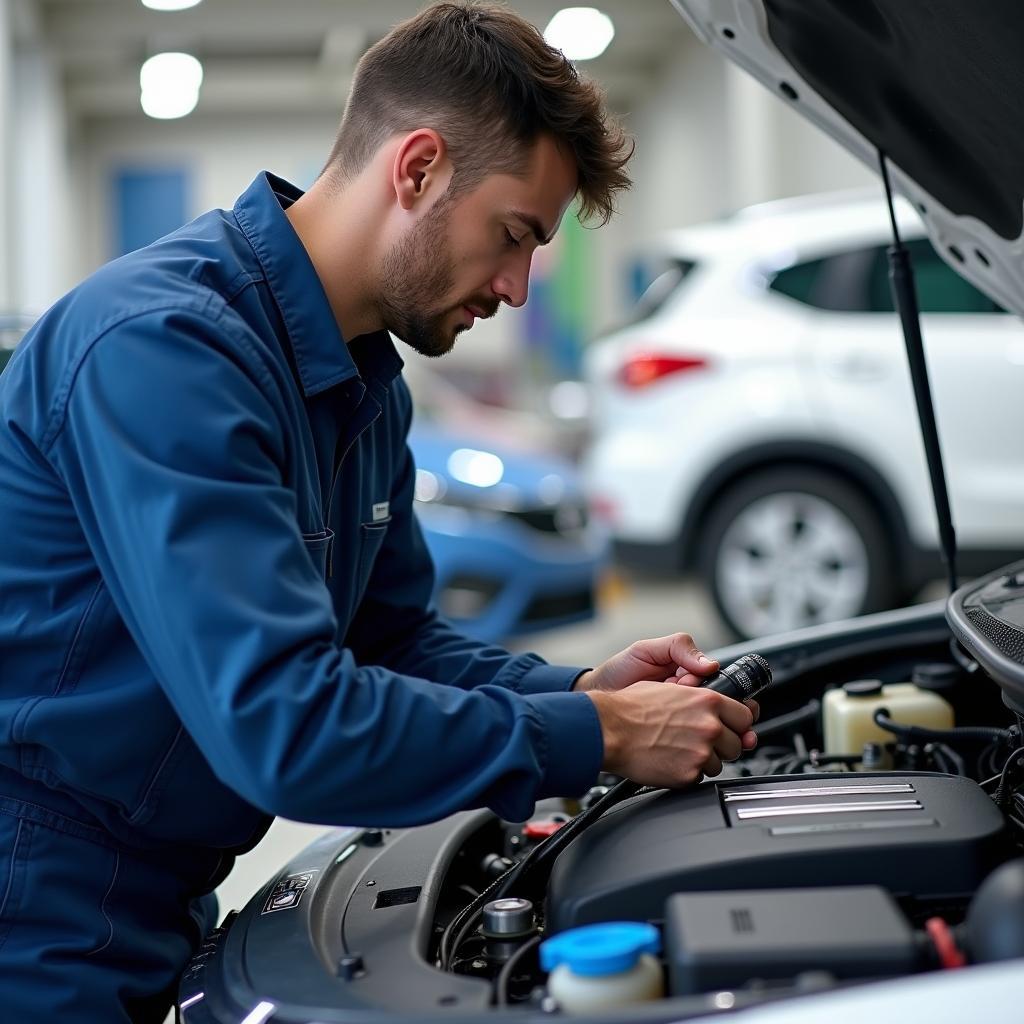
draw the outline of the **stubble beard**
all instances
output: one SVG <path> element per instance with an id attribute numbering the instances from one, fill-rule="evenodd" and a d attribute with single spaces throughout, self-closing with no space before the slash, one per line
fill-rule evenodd
<path id="1" fill-rule="evenodd" d="M 452 350 L 457 334 L 466 328 L 462 323 L 453 328 L 444 325 L 453 310 L 436 308 L 437 298 L 451 293 L 454 283 L 454 260 L 448 249 L 451 199 L 447 195 L 441 197 L 406 237 L 394 246 L 384 259 L 382 278 L 381 312 L 386 329 L 424 356 L 439 357 Z"/>

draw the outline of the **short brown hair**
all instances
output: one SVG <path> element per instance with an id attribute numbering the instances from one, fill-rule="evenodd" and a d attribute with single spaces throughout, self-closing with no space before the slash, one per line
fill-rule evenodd
<path id="1" fill-rule="evenodd" d="M 624 169 L 634 146 L 606 109 L 603 94 L 594 83 L 582 78 L 561 51 L 547 44 L 536 27 L 501 5 L 471 1 L 437 3 L 399 25 L 366 52 L 358 64 L 338 134 L 325 170 L 346 180 L 359 174 L 382 144 L 393 135 L 428 126 L 443 136 L 454 167 L 451 191 L 466 192 L 492 173 L 521 173 L 530 146 L 541 134 L 549 134 L 572 154 L 577 168 L 581 219 L 596 214 L 605 224 L 614 212 L 614 194 L 632 184 Z"/>

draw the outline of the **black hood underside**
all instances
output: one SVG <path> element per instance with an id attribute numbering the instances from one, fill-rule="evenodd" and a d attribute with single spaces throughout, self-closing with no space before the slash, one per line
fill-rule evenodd
<path id="1" fill-rule="evenodd" d="M 1021 236 L 1024 202 L 1024 4 L 1019 0 L 764 0 L 771 41 L 810 86 L 865 137 L 952 213 L 978 218 L 1007 241 Z"/>

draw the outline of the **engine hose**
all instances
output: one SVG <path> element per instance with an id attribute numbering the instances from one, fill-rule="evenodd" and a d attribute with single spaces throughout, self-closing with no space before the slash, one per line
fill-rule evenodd
<path id="1" fill-rule="evenodd" d="M 1004 764 L 996 791 L 993 797 L 997 805 L 1001 808 L 1004 806 L 1008 792 L 1007 785 L 1010 771 L 1012 767 L 1015 767 L 1018 759 L 1024 752 L 1024 747 L 1020 747 L 1011 753 Z"/>
<path id="2" fill-rule="evenodd" d="M 528 891 L 527 880 L 531 875 L 535 876 L 551 865 L 558 856 L 580 833 L 586 829 L 609 808 L 650 789 L 628 779 L 623 779 L 590 806 L 533 849 L 514 867 L 499 880 L 498 898 L 508 895 L 514 885 L 520 895 Z"/>
<path id="3" fill-rule="evenodd" d="M 954 969 L 964 967 L 967 961 L 962 951 L 958 948 L 952 931 L 946 921 L 939 917 L 933 917 L 926 920 L 925 927 L 926 932 L 932 943 L 941 967 L 945 969 Z"/>
<path id="4" fill-rule="evenodd" d="M 625 778 L 600 797 L 597 801 L 527 853 L 525 857 L 488 886 L 473 900 L 454 916 L 443 932 L 439 946 L 439 962 L 442 969 L 448 969 L 457 950 L 480 916 L 486 902 L 508 895 L 513 886 L 518 887 L 537 866 L 551 863 L 568 843 L 610 807 L 643 791 L 644 787 Z"/>
<path id="5" fill-rule="evenodd" d="M 925 754 L 930 756 L 941 771 L 949 775 L 967 776 L 966 767 L 962 757 L 951 747 L 946 744 L 938 743 L 930 743 L 925 745 L 924 750 Z"/>
<path id="6" fill-rule="evenodd" d="M 756 728 L 758 736 L 763 736 L 781 730 L 810 719 L 816 719 L 821 709 L 821 701 L 813 699 L 804 706 L 791 712 L 757 723 Z"/>
<path id="7" fill-rule="evenodd" d="M 528 940 L 513 953 L 502 968 L 495 983 L 495 998 L 497 1005 L 503 1006 L 509 1005 L 509 988 L 514 972 L 520 961 L 536 947 L 543 939 L 543 935 L 538 935 Z"/>
<path id="8" fill-rule="evenodd" d="M 986 727 L 957 727 L 949 729 L 934 729 L 897 723 L 888 716 L 887 709 L 881 708 L 874 713 L 873 720 L 879 727 L 907 741 L 918 742 L 953 740 L 957 739 L 984 742 L 1000 741 L 1005 742 L 1012 738 L 1011 730 Z"/>

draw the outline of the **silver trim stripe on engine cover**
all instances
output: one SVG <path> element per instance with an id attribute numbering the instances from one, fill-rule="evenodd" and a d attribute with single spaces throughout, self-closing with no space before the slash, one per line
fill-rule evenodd
<path id="1" fill-rule="evenodd" d="M 885 829 L 899 829 L 936 827 L 940 824 L 936 818 L 901 818 L 901 819 L 882 821 L 832 821 L 795 825 L 771 826 L 768 830 L 772 836 L 845 833 L 869 831 Z"/>
<path id="2" fill-rule="evenodd" d="M 917 800 L 904 800 L 868 802 L 852 802 L 841 804 L 791 805 L 768 807 L 738 808 L 736 813 L 740 821 L 782 816 L 796 816 L 858 812 L 876 812 L 922 810 L 924 806 Z"/>
<path id="3" fill-rule="evenodd" d="M 843 786 L 800 787 L 785 789 L 777 786 L 753 787 L 740 790 L 727 791 L 723 798 L 726 803 L 751 800 L 794 799 L 830 796 L 907 793 L 916 791 L 910 783 L 890 783 L 888 784 L 863 784 Z"/>

